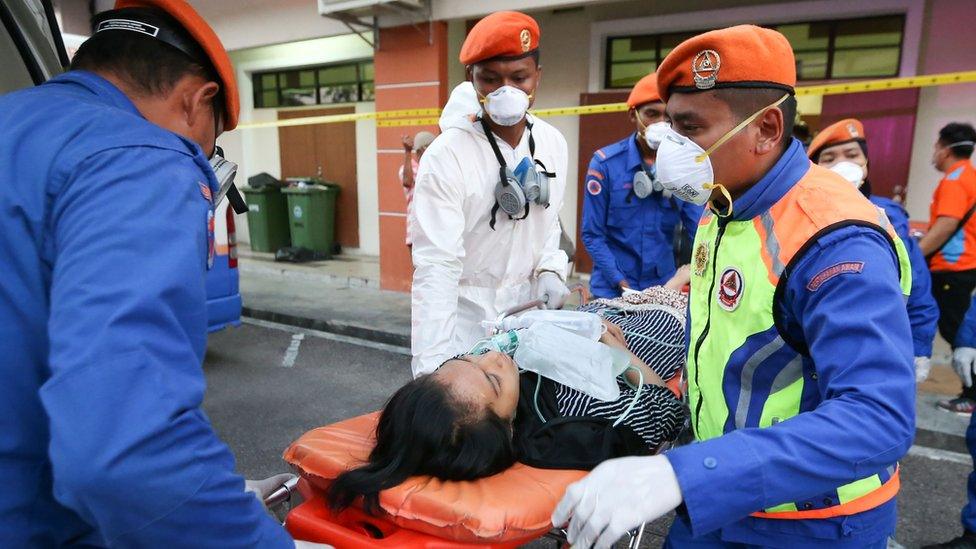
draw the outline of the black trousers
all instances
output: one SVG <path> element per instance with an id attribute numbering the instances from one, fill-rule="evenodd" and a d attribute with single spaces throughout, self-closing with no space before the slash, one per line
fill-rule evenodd
<path id="1" fill-rule="evenodd" d="M 932 272 L 932 292 L 940 312 L 938 326 L 940 335 L 949 343 L 951 347 L 955 348 L 955 336 L 969 308 L 972 294 L 976 286 L 976 270 Z M 976 401 L 976 386 L 968 389 L 964 387 L 962 395 Z"/>

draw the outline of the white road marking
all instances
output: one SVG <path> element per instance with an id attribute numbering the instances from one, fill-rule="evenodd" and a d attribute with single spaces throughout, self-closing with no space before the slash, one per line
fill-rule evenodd
<path id="1" fill-rule="evenodd" d="M 973 458 L 967 454 L 922 446 L 913 445 L 908 452 L 909 455 L 940 461 L 945 461 L 967 465 L 973 465 Z"/>
<path id="2" fill-rule="evenodd" d="M 284 331 L 296 334 L 302 334 L 319 338 L 331 340 L 407 356 L 411 356 L 410 348 L 371 341 L 370 340 L 340 335 L 322 331 L 302 328 L 263 320 L 246 317 L 242 317 L 242 322 L 248 324 L 260 327 Z"/>
<path id="3" fill-rule="evenodd" d="M 282 361 L 282 367 L 290 368 L 293 367 L 298 356 L 298 354 L 301 343 L 305 336 L 303 333 L 295 333 L 292 337 L 291 343 L 286 351 Z"/>

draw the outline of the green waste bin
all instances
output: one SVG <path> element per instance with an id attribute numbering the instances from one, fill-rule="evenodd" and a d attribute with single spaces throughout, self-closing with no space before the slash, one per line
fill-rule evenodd
<path id="1" fill-rule="evenodd" d="M 275 252 L 279 249 L 290 245 L 288 206 L 286 198 L 281 192 L 280 188 L 275 186 L 266 186 L 258 188 L 245 187 L 241 189 L 245 196 L 248 204 L 248 211 L 247 215 L 251 249 L 257 252 Z"/>
<path id="2" fill-rule="evenodd" d="M 282 191 L 287 196 L 291 241 L 293 247 L 302 247 L 312 250 L 318 255 L 327 257 L 332 254 L 335 241 L 335 204 L 339 189 L 337 185 L 326 183 L 320 184 L 285 187 Z"/>

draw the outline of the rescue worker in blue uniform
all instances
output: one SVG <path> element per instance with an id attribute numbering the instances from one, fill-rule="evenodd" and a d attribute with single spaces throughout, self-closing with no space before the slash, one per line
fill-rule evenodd
<path id="1" fill-rule="evenodd" d="M 969 454 L 973 459 L 973 469 L 966 484 L 966 492 L 968 500 L 960 515 L 963 530 L 962 535 L 947 542 L 926 546 L 922 549 L 976 549 L 976 414 L 969 414 L 969 426 L 966 430 L 966 445 L 969 449 Z M 976 372 L 976 305 L 976 295 L 969 301 L 969 307 L 953 342 L 956 346 L 952 353 L 952 364 L 963 383 L 965 389 L 973 390 L 973 376 Z"/>
<path id="2" fill-rule="evenodd" d="M 609 460 L 569 487 L 552 518 L 554 525 L 569 523 L 568 536 L 573 545 L 606 549 L 628 530 L 678 508 L 665 547 L 745 547 L 884 548 L 897 523 L 898 462 L 914 439 L 915 388 L 910 327 L 904 300 L 911 288 L 911 269 L 906 250 L 883 214 L 838 174 L 811 163 L 790 130 L 795 116 L 795 60 L 788 39 L 774 30 L 744 25 L 700 34 L 678 45 L 659 66 L 658 83 L 672 126 L 658 150 L 661 183 L 681 198 L 710 205 L 700 221 L 693 250 L 689 314 L 688 394 L 695 442 L 658 455 Z"/>
<path id="3" fill-rule="evenodd" d="M 0 97 L 0 307 L 0 474 L 5 482 L 0 498 L 0 547 L 294 547 L 294 543 L 234 472 L 234 456 L 218 439 L 201 407 L 205 387 L 202 365 L 206 342 L 205 276 L 210 245 L 208 231 L 219 186 L 211 161 L 217 136 L 237 124 L 239 106 L 231 62 L 211 27 L 183 0 L 119 0 L 115 10 L 97 15 L 93 36 L 78 49 L 70 71 L 39 86 Z"/>
<path id="4" fill-rule="evenodd" d="M 967 503 L 961 511 L 962 535 L 943 543 L 926 546 L 922 549 L 976 549 L 976 414 L 971 414 L 969 425 L 966 432 L 966 443 L 974 464 L 974 470 L 969 474 L 967 484 Z M 971 300 L 964 318 L 955 335 L 953 355 L 953 366 L 963 383 L 964 389 L 972 390 L 974 375 L 976 371 L 976 295 Z"/>
<path id="5" fill-rule="evenodd" d="M 593 261 L 590 288 L 593 295 L 602 298 L 619 297 L 624 289 L 642 290 L 650 286 L 663 284 L 676 273 L 675 246 L 689 248 L 702 208 L 696 205 L 675 199 L 656 180 L 656 151 L 666 125 L 663 120 L 665 106 L 657 92 L 656 74 L 652 73 L 639 81 L 632 90 L 627 101 L 630 119 L 636 127 L 636 132 L 620 141 L 597 150 L 586 173 L 581 238 Z"/>
<path id="6" fill-rule="evenodd" d="M 874 204 L 884 210 L 895 231 L 906 247 L 912 266 L 912 287 L 907 307 L 912 333 L 916 381 L 921 382 L 927 379 L 931 365 L 932 346 L 939 319 L 939 310 L 931 291 L 932 281 L 928 266 L 917 241 L 911 237 L 908 213 L 899 203 L 891 199 L 873 194 L 869 174 L 869 160 L 867 152 L 866 133 L 862 123 L 856 119 L 844 119 L 825 128 L 812 140 L 807 154 L 813 162 L 838 173 L 854 185 Z"/>

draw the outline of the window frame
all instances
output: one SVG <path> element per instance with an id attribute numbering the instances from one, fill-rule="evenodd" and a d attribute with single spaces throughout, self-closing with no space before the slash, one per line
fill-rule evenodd
<path id="1" fill-rule="evenodd" d="M 775 29 L 781 26 L 827 24 L 829 29 L 828 42 L 825 50 L 802 49 L 800 53 L 826 52 L 827 56 L 824 78 L 803 79 L 798 76 L 798 81 L 813 81 L 846 80 L 870 78 L 889 78 L 898 76 L 905 51 L 905 40 L 908 15 L 905 11 L 889 13 L 837 19 L 821 19 L 761 24 L 762 27 Z M 835 53 L 840 52 L 889 48 L 895 46 L 876 46 L 842 47 L 838 50 L 836 43 L 838 25 L 842 23 L 885 19 L 898 18 L 900 22 L 900 38 L 897 46 L 898 51 L 894 74 L 850 77 L 846 76 L 834 77 Z M 655 67 L 659 67 L 661 62 L 661 42 L 663 37 L 697 32 L 695 31 L 669 31 L 650 34 L 634 34 L 608 35 L 604 37 L 604 64 L 603 85 L 605 90 L 624 90 L 631 86 L 617 87 L 612 86 L 613 65 L 627 64 L 629 61 L 613 62 L 613 41 L 618 40 L 641 38 L 654 38 L 654 59 Z M 710 29 L 701 29 L 700 32 L 705 32 Z"/>
<path id="2" fill-rule="evenodd" d="M 364 85 L 373 83 L 375 91 L 375 72 L 373 79 L 364 79 L 365 66 L 374 63 L 374 58 L 362 58 L 334 63 L 291 67 L 284 67 L 253 72 L 250 76 L 252 84 L 252 97 L 254 109 L 275 109 L 334 105 L 368 101 L 374 100 L 363 98 Z M 299 73 L 312 70 L 315 103 L 308 105 L 285 105 L 283 92 L 286 88 L 281 85 L 282 78 L 288 78 L 284 75 L 292 72 Z M 322 102 L 321 88 L 323 85 L 334 86 L 345 86 L 356 85 L 356 99 L 352 101 L 343 103 Z M 320 80 L 320 71 L 339 67 L 355 67 L 356 81 L 331 82 L 323 84 Z M 264 104 L 263 94 L 275 90 L 277 104 L 269 106 Z M 273 75 L 275 83 L 274 88 L 264 88 L 263 77 Z"/>

